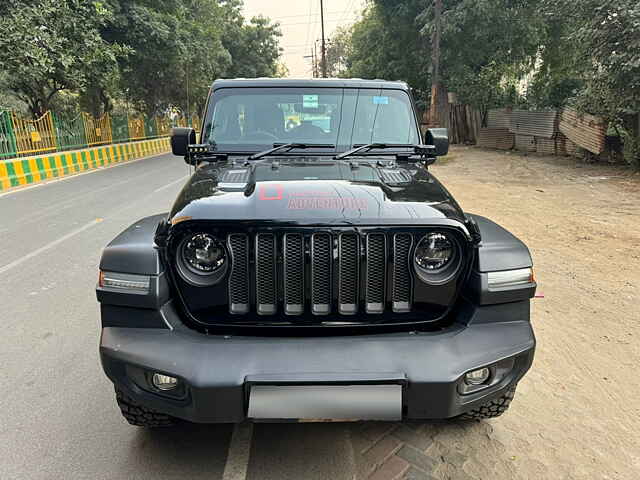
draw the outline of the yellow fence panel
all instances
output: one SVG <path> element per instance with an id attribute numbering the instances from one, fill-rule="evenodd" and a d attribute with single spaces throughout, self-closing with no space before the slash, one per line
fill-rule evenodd
<path id="1" fill-rule="evenodd" d="M 171 125 L 170 120 L 166 117 L 161 117 L 157 116 L 155 120 L 156 120 L 157 132 L 157 136 L 163 136 L 170 135 L 171 131 Z"/>
<path id="2" fill-rule="evenodd" d="M 92 146 L 112 143 L 112 137 L 111 122 L 109 114 L 105 114 L 99 118 L 95 118 L 91 115 L 87 113 L 82 113 L 87 143 L 90 146 Z"/>
<path id="3" fill-rule="evenodd" d="M 191 117 L 191 123 L 192 129 L 193 127 L 196 132 L 199 132 L 200 130 L 201 123 L 200 118 L 197 114 L 193 114 Z"/>
<path id="4" fill-rule="evenodd" d="M 128 116 L 129 134 L 129 140 L 136 140 L 143 139 L 146 137 L 145 130 L 145 124 L 143 116 Z"/>
<path id="5" fill-rule="evenodd" d="M 17 155 L 33 154 L 53 151 L 57 150 L 56 135 L 51 112 L 47 112 L 36 120 L 26 120 L 17 116 L 15 113 L 12 113 L 11 118 L 16 139 Z"/>
<path id="6" fill-rule="evenodd" d="M 185 116 L 183 115 L 179 115 L 181 116 L 176 116 L 173 121 L 173 125 L 176 127 L 187 127 L 187 120 Z"/>

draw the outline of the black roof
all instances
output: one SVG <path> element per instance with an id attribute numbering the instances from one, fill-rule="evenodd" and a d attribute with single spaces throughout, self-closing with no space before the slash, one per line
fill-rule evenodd
<path id="1" fill-rule="evenodd" d="M 345 79 L 339 78 L 323 78 L 305 79 L 283 78 L 240 78 L 236 79 L 219 79 L 214 81 L 212 87 L 214 89 L 234 87 L 287 87 L 310 88 L 330 87 L 339 88 L 372 88 L 376 89 L 383 88 L 390 89 L 409 90 L 409 86 L 405 82 L 399 81 L 389 81 L 377 79 L 373 80 L 368 80 L 356 78 Z"/>

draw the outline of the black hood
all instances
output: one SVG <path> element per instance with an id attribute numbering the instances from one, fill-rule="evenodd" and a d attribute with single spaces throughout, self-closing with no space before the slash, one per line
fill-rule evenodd
<path id="1" fill-rule="evenodd" d="M 288 157 L 248 162 L 242 161 L 223 163 L 204 163 L 195 172 L 179 194 L 170 214 L 171 223 L 202 220 L 225 222 L 273 222 L 279 224 L 312 225 L 420 225 L 435 224 L 461 227 L 465 220 L 463 212 L 447 190 L 421 165 L 412 163 L 398 164 L 389 161 L 361 160 L 329 160 L 325 158 Z"/>

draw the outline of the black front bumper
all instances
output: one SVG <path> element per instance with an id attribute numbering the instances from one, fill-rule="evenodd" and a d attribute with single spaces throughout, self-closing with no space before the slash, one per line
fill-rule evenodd
<path id="1" fill-rule="evenodd" d="M 208 336 L 189 330 L 107 327 L 102 330 L 100 351 L 103 368 L 114 384 L 141 404 L 176 417 L 195 422 L 239 422 L 246 419 L 250 386 L 254 380 L 273 384 L 322 383 L 348 384 L 397 382 L 403 384 L 402 409 L 404 419 L 441 419 L 454 417 L 500 396 L 504 390 L 517 383 L 531 366 L 535 347 L 535 338 L 529 321 L 521 320 L 501 323 L 455 324 L 447 330 L 434 333 L 404 333 L 335 337 L 291 338 Z M 499 382 L 479 392 L 461 396 L 457 387 L 466 372 L 509 358 L 515 358 L 512 371 Z M 156 371 L 180 378 L 187 385 L 184 399 L 174 399 L 152 392 L 139 373 Z"/>

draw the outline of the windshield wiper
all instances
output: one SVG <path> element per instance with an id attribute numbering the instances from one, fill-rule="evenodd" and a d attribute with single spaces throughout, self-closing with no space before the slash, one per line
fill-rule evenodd
<path id="1" fill-rule="evenodd" d="M 290 143 L 284 144 L 274 143 L 273 148 L 260 152 L 254 154 L 248 157 L 249 160 L 254 160 L 276 153 L 281 153 L 287 152 L 293 149 L 325 148 L 335 148 L 335 145 L 329 144 L 319 144 L 297 143 Z"/>
<path id="2" fill-rule="evenodd" d="M 335 156 L 334 159 L 342 159 L 359 153 L 376 149 L 390 149 L 409 148 L 413 149 L 414 153 L 423 157 L 431 153 L 435 153 L 435 146 L 429 145 L 405 144 L 370 143 L 372 144 L 361 145 Z"/>

